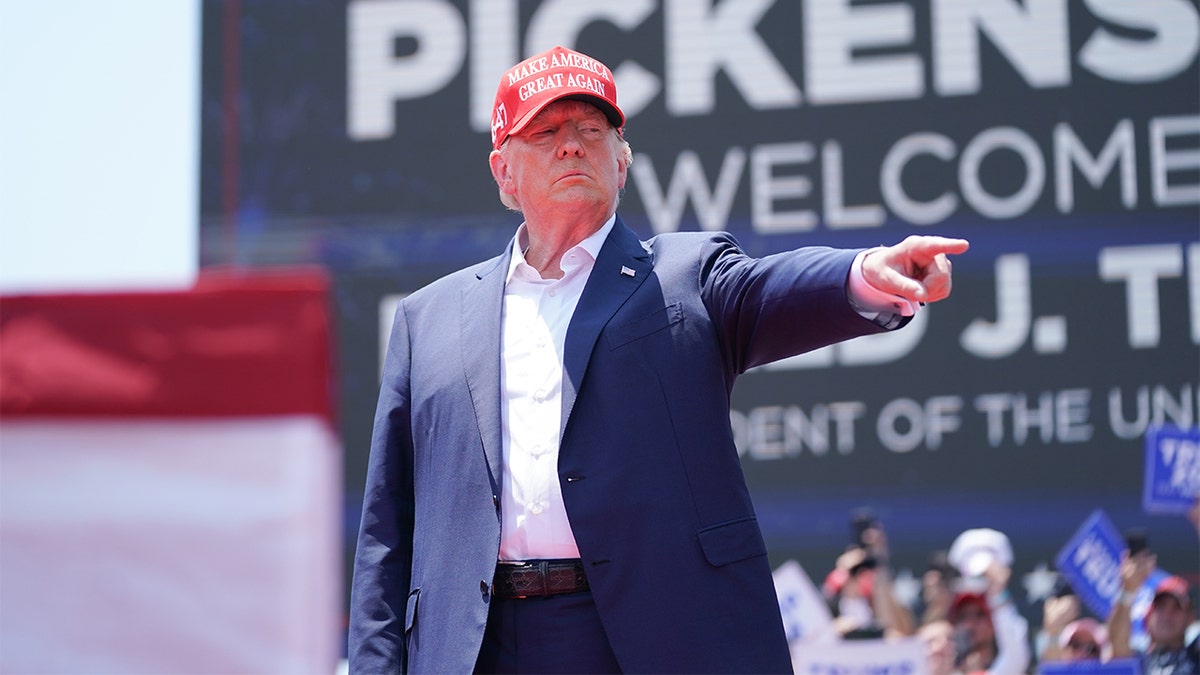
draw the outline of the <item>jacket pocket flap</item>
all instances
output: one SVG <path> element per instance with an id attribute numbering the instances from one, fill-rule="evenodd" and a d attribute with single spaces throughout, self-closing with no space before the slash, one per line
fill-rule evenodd
<path id="1" fill-rule="evenodd" d="M 701 547 L 709 563 L 715 566 L 720 566 L 757 556 L 766 555 L 767 552 L 755 516 L 742 519 L 706 528 L 697 533 Z"/>

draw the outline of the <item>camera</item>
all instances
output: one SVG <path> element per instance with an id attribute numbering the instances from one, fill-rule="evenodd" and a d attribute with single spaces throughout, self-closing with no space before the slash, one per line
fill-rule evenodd
<path id="1" fill-rule="evenodd" d="M 874 513 L 871 509 L 864 507 L 855 510 L 852 515 L 851 522 L 851 540 L 854 545 L 865 548 L 869 546 L 864 539 L 864 535 L 866 531 L 874 527 L 878 527 L 879 522 Z"/>
<path id="2" fill-rule="evenodd" d="M 1137 555 L 1148 549 L 1147 531 L 1143 528 L 1130 528 L 1125 531 L 1125 540 L 1129 556 L 1132 557 Z"/>

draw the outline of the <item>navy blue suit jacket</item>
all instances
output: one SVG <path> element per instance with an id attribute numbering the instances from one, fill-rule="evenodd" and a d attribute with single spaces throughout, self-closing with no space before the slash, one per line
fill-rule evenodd
<path id="1" fill-rule="evenodd" d="M 791 665 L 765 548 L 729 426 L 729 397 L 736 377 L 751 367 L 881 329 L 849 307 L 845 282 L 856 251 L 808 247 L 755 260 L 745 255 L 727 233 L 675 233 L 642 242 L 619 219 L 600 252 L 568 330 L 564 352 L 563 423 L 558 469 L 565 504 L 607 638 L 625 672 L 790 672 Z M 481 646 L 500 538 L 498 498 L 501 481 L 500 361 L 501 310 L 509 252 L 497 258 L 450 275 L 408 296 L 400 303 L 391 334 L 376 415 L 352 587 L 349 653 L 351 672 L 470 672 Z"/>

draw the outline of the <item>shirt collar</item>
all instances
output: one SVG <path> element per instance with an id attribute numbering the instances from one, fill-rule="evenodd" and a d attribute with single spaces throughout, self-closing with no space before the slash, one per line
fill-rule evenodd
<path id="1" fill-rule="evenodd" d="M 580 250 L 586 253 L 594 263 L 608 235 L 615 225 L 616 214 L 614 213 L 598 230 L 565 252 L 564 257 L 573 250 Z M 512 254 L 506 278 L 506 284 L 511 281 L 515 272 L 520 265 L 527 264 L 524 255 L 524 251 L 528 246 L 528 233 L 526 224 L 522 223 L 514 237 Z"/>

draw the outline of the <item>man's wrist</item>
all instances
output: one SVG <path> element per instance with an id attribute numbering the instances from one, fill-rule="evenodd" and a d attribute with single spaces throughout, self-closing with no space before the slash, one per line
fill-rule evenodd
<path id="1" fill-rule="evenodd" d="M 1125 607 L 1131 607 L 1136 596 L 1136 591 L 1131 591 L 1123 588 L 1117 599 L 1118 604 Z"/>

